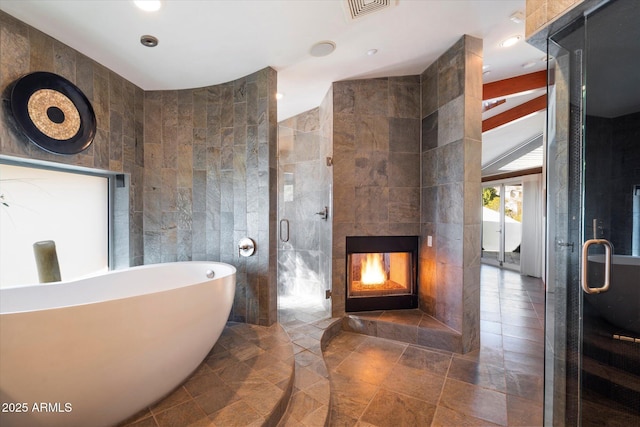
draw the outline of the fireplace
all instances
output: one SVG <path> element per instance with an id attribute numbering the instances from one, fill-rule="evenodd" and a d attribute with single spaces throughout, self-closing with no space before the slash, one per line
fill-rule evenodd
<path id="1" fill-rule="evenodd" d="M 379 310 L 416 308 L 418 306 L 417 285 L 418 236 L 346 236 L 346 301 L 345 310 L 349 312 Z"/>

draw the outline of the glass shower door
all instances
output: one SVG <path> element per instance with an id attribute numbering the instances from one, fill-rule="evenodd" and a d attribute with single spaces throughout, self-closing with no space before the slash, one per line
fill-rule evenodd
<path id="1" fill-rule="evenodd" d="M 597 9 L 549 39 L 549 52 L 555 59 L 555 68 L 550 71 L 547 154 L 548 166 L 548 249 L 545 387 L 545 425 L 640 425 L 640 262 L 632 253 L 633 231 L 633 195 L 639 178 L 637 166 L 640 162 L 640 72 L 640 10 L 634 0 L 617 0 Z"/>

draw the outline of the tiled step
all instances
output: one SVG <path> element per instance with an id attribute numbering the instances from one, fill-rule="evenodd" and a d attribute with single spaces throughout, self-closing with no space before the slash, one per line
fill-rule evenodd
<path id="1" fill-rule="evenodd" d="M 333 335 L 337 334 L 341 328 L 341 319 L 333 318 L 302 324 L 295 324 L 285 327 L 293 342 L 296 362 L 296 370 L 293 394 L 286 412 L 278 426 L 283 427 L 321 427 L 330 425 L 330 385 L 328 373 L 322 354 L 323 350 Z"/>
<path id="2" fill-rule="evenodd" d="M 151 427 L 196 425 L 201 426 L 276 426 L 283 416 L 292 395 L 294 380 L 294 360 L 293 345 L 288 335 L 278 323 L 268 327 L 229 322 L 220 338 L 204 361 L 186 381 L 165 398 L 126 421 L 122 426 Z"/>
<path id="3" fill-rule="evenodd" d="M 462 353 L 462 343 L 460 334 L 437 320 L 418 309 L 382 311 L 351 313 L 343 318 L 342 329 L 346 331 L 413 344 L 455 352 Z"/>

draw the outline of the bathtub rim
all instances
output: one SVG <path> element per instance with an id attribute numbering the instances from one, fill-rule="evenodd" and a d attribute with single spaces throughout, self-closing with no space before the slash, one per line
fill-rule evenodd
<path id="1" fill-rule="evenodd" d="M 180 261 L 174 262 L 150 264 L 109 271 L 100 274 L 87 276 L 68 281 L 27 285 L 20 285 L 0 288 L 0 316 L 46 310 L 62 309 L 81 305 L 98 304 L 102 302 L 143 296 L 149 294 L 190 286 L 194 286 L 211 281 L 221 280 L 227 277 L 235 276 L 238 270 L 232 265 L 227 263 L 215 261 Z M 117 286 L 105 289 L 104 282 L 119 276 L 134 275 L 140 273 L 144 274 L 147 270 L 156 271 L 155 274 L 159 274 L 160 270 L 175 269 L 179 268 L 193 275 L 192 281 L 185 280 L 191 275 L 184 275 L 182 283 L 168 285 L 168 281 L 162 282 L 162 286 L 153 288 L 148 283 L 138 284 L 134 286 Z M 208 278 L 206 274 L 208 270 L 214 270 L 214 278 Z M 195 276 L 195 271 L 200 271 L 201 275 Z M 199 265 L 203 270 L 195 270 Z M 112 291 L 114 295 L 109 295 L 108 291 Z M 60 304 L 60 300 L 66 301 Z"/>

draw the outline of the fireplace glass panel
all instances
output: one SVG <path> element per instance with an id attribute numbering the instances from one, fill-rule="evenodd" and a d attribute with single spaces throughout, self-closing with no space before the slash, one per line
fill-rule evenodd
<path id="1" fill-rule="evenodd" d="M 417 285 L 418 236 L 346 236 L 346 273 L 345 312 L 380 310 L 409 309 L 418 307 Z"/>
<path id="2" fill-rule="evenodd" d="M 355 253 L 350 255 L 349 298 L 392 295 L 404 295 L 412 293 L 412 278 L 411 253 L 407 252 L 399 253 Z"/>

